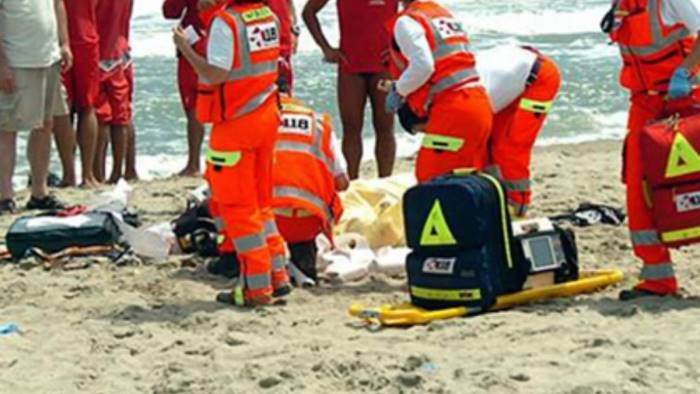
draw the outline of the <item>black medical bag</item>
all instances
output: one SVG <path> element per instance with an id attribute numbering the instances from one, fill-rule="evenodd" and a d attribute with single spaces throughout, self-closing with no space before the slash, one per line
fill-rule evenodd
<path id="1" fill-rule="evenodd" d="M 403 206 L 407 244 L 412 250 L 406 264 L 411 300 L 414 305 L 428 309 L 439 309 L 460 306 L 468 307 L 471 313 L 485 312 L 494 305 L 498 296 L 520 291 L 528 275 L 529 267 L 523 256 L 522 249 L 514 238 L 504 188 L 495 177 L 481 173 L 468 173 L 443 176 L 409 189 L 404 196 Z"/>

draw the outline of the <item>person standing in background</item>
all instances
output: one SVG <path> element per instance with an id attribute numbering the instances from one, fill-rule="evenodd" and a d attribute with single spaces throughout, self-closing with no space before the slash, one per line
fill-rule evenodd
<path id="1" fill-rule="evenodd" d="M 130 85 L 124 61 L 125 57 L 129 50 L 128 33 L 133 4 L 133 0 L 112 0 L 110 1 L 98 1 L 97 10 L 98 31 L 100 39 L 100 88 L 97 107 L 97 116 L 100 124 L 97 153 L 95 163 L 95 175 L 98 181 L 104 181 L 106 176 L 105 171 L 107 148 L 111 141 L 113 158 L 112 163 L 112 172 L 107 182 L 116 183 L 123 175 L 124 162 L 127 150 L 128 127 L 132 120 L 130 97 Z"/>
<path id="2" fill-rule="evenodd" d="M 629 300 L 641 297 L 675 295 L 679 291 L 669 249 L 662 243 L 659 233 L 655 227 L 643 172 L 641 137 L 644 126 L 664 116 L 671 104 L 677 112 L 681 106 L 693 105 L 693 85 L 700 60 L 700 41 L 696 39 L 700 33 L 700 0 L 622 0 L 615 1 L 601 24 L 602 30 L 619 46 L 623 61 L 619 84 L 631 92 L 627 134 L 624 144 L 624 182 L 626 186 L 628 221 L 631 239 L 635 255 L 643 261 L 639 283 L 629 290 L 623 290 L 620 294 L 620 300 Z"/>
<path id="3" fill-rule="evenodd" d="M 392 42 L 390 53 L 390 68 L 396 80 L 387 98 L 387 112 L 396 113 L 405 103 L 418 117 L 427 118 L 422 146 L 418 153 L 415 171 L 417 180 L 422 183 L 460 168 L 470 168 L 483 169 L 487 158 L 487 146 L 492 126 L 493 115 L 488 95 L 479 80 L 474 56 L 470 51 L 468 37 L 461 24 L 449 11 L 434 1 L 412 0 L 402 0 L 405 9 L 391 22 Z"/>
<path id="4" fill-rule="evenodd" d="M 131 115 L 130 123 L 127 127 L 127 141 L 124 178 L 129 181 L 137 181 L 139 178 L 136 168 L 136 131 L 134 123 L 134 117 L 135 71 L 135 67 L 131 53 L 130 39 L 131 15 L 128 19 L 124 19 L 123 33 L 126 38 L 127 46 L 127 50 L 123 58 L 122 64 L 125 70 L 125 76 L 127 80 L 129 88 L 128 96 L 129 108 L 129 112 Z M 131 0 L 131 8 L 133 11 L 133 0 Z"/>
<path id="5" fill-rule="evenodd" d="M 197 74 L 189 63 L 182 55 L 179 50 L 177 54 L 178 62 L 178 84 L 182 105 L 186 115 L 187 123 L 188 158 L 186 166 L 179 172 L 179 176 L 200 176 L 200 153 L 205 131 L 203 125 L 196 119 Z M 191 28 L 201 38 L 194 44 L 194 48 L 200 55 L 204 54 L 205 41 L 203 37 L 205 34 L 204 27 L 200 18 L 198 6 L 199 0 L 164 0 L 162 8 L 163 16 L 168 19 L 179 19 L 181 27 L 186 30 Z"/>
<path id="6" fill-rule="evenodd" d="M 65 3 L 67 15 L 71 49 L 74 56 L 74 64 L 71 69 L 64 73 L 63 78 L 72 110 L 76 112 L 78 117 L 77 132 L 78 145 L 80 149 L 82 176 L 82 185 L 86 187 L 94 187 L 98 184 L 93 172 L 97 141 L 98 125 L 95 109 L 100 83 L 99 63 L 100 57 L 96 13 L 97 0 L 86 0 L 80 1 L 70 0 Z M 74 153 L 75 140 L 73 128 L 69 116 L 57 118 L 54 130 L 57 147 L 62 161 L 64 186 L 74 186 L 76 182 L 74 171 Z"/>
<path id="7" fill-rule="evenodd" d="M 326 62 L 338 64 L 337 96 L 343 131 L 343 152 L 348 164 L 348 172 L 351 179 L 358 178 L 363 152 L 363 143 L 362 134 L 364 122 L 364 113 L 368 96 L 372 107 L 372 120 L 376 137 L 375 154 L 379 177 L 386 177 L 392 175 L 396 153 L 393 116 L 384 111 L 386 94 L 378 88 L 379 82 L 388 78 L 382 59 L 388 48 L 389 37 L 385 26 L 398 11 L 398 0 L 337 0 L 338 14 L 340 25 L 340 48 L 334 48 L 326 39 L 317 16 L 329 0 L 308 0 L 303 11 L 303 19 L 315 41 L 322 50 Z"/>
<path id="8" fill-rule="evenodd" d="M 296 52 L 300 30 L 297 20 L 294 0 L 267 0 L 266 2 L 270 8 L 276 15 L 280 24 L 280 57 L 287 63 L 286 67 L 280 68 L 280 73 L 284 72 L 283 76 L 288 83 L 289 92 L 293 92 L 294 78 L 292 55 Z"/>
<path id="9" fill-rule="evenodd" d="M 48 192 L 47 187 L 53 120 L 56 116 L 65 116 L 68 112 L 65 95 L 61 82 L 61 71 L 67 71 L 73 66 L 69 40 L 66 15 L 63 0 L 0 0 L 0 214 L 13 212 L 17 209 L 13 197 L 13 178 L 16 160 L 17 136 L 19 130 L 32 130 L 28 137 L 27 154 L 32 178 L 31 195 L 27 209 L 62 209 L 64 204 Z"/>
<path id="10" fill-rule="evenodd" d="M 214 8 L 214 14 L 207 17 L 205 23 L 208 28 L 206 57 L 201 56 L 192 47 L 183 29 L 179 26 L 172 30 L 175 44 L 200 77 L 197 102 L 197 117 L 202 122 L 212 124 L 205 176 L 211 189 L 211 211 L 226 243 L 234 248 L 240 263 L 240 277 L 231 292 L 223 292 L 217 295 L 217 301 L 242 306 L 259 306 L 271 304 L 275 298 L 287 295 L 291 290 L 286 270 L 285 245 L 275 223 L 272 208 L 272 171 L 274 147 L 280 120 L 276 83 L 278 75 L 277 64 L 280 55 L 278 22 L 273 12 L 260 0 L 227 0 Z"/>

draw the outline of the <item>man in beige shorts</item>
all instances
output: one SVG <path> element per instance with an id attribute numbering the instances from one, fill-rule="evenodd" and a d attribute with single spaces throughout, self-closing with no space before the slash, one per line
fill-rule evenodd
<path id="1" fill-rule="evenodd" d="M 68 114 L 65 94 L 61 81 L 61 70 L 72 67 L 72 56 L 69 47 L 66 17 L 63 0 L 0 0 L 0 214 L 13 212 L 17 208 L 13 199 L 12 179 L 15 167 L 18 131 L 31 130 L 27 144 L 27 156 L 30 166 L 32 183 L 30 200 L 27 204 L 27 209 L 60 209 L 64 204 L 48 192 L 46 183 L 48 174 L 51 145 L 51 132 L 54 117 Z"/>

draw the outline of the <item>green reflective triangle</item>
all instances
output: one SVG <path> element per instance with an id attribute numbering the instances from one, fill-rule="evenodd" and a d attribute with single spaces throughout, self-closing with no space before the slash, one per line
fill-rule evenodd
<path id="1" fill-rule="evenodd" d="M 665 177 L 676 177 L 698 172 L 700 172 L 700 156 L 695 149 L 683 134 L 679 132 L 676 134 L 667 163 Z"/>
<path id="2" fill-rule="evenodd" d="M 423 246 L 430 246 L 453 245 L 457 244 L 457 243 L 448 225 L 442 210 L 440 202 L 437 198 L 427 218 L 423 228 L 420 243 Z"/>

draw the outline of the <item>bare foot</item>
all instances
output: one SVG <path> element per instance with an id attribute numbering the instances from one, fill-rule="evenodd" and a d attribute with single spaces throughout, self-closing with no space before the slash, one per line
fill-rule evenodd
<path id="1" fill-rule="evenodd" d="M 139 181 L 139 177 L 137 173 L 134 172 L 134 173 L 129 172 L 125 174 L 124 178 L 128 181 Z"/>
<path id="2" fill-rule="evenodd" d="M 69 188 L 76 187 L 77 185 L 77 181 L 74 179 L 64 179 L 66 178 L 62 179 L 58 185 L 58 188 Z"/>
<path id="3" fill-rule="evenodd" d="M 185 167 L 183 170 L 178 173 L 178 176 L 183 177 L 201 177 L 201 173 L 199 169 L 197 168 Z"/>
<path id="4" fill-rule="evenodd" d="M 122 175 L 120 174 L 112 174 L 108 180 L 107 183 L 110 184 L 116 184 L 122 177 Z"/>
<path id="5" fill-rule="evenodd" d="M 82 187 L 80 188 L 90 189 L 94 189 L 99 187 L 100 186 L 100 182 L 93 178 L 86 178 L 80 186 Z"/>

